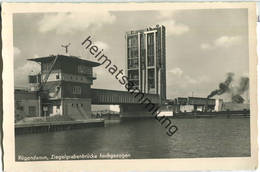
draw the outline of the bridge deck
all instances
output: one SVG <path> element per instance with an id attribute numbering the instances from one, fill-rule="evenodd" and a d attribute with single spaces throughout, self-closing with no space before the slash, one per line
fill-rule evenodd
<path id="1" fill-rule="evenodd" d="M 130 94 L 132 93 L 125 91 L 108 90 L 104 89 L 91 89 L 92 99 L 92 104 L 136 104 L 140 103 L 146 99 L 146 98 L 150 100 L 152 103 L 159 104 L 160 102 L 159 95 L 153 94 L 144 94 L 144 96 L 140 101 L 141 95 L 135 96 L 137 93 Z M 150 103 L 147 101 L 145 101 L 145 103 Z"/>

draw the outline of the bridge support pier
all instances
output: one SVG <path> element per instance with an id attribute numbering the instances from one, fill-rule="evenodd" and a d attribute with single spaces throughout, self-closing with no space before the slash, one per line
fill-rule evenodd
<path id="1" fill-rule="evenodd" d="M 155 106 L 154 108 L 147 106 L 145 105 L 147 104 L 121 104 L 120 107 L 120 117 L 123 118 L 154 118 L 153 112 L 160 107 L 159 104 L 155 104 Z"/>

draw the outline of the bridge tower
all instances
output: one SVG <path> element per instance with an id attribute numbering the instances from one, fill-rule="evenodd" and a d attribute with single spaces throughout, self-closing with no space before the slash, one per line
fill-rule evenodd
<path id="1" fill-rule="evenodd" d="M 101 64 L 69 55 L 51 55 L 51 56 L 29 59 L 28 60 L 40 63 L 41 67 L 41 71 L 40 75 L 39 84 L 42 87 L 39 91 L 40 97 L 40 111 L 39 116 L 65 115 L 72 117 L 70 118 L 79 119 L 85 119 L 90 118 L 91 114 L 91 86 L 96 77 L 93 73 L 93 67 L 99 66 Z"/>
<path id="2" fill-rule="evenodd" d="M 162 100 L 166 100 L 166 61 L 165 28 L 163 25 L 157 25 L 154 27 L 150 27 L 142 30 L 138 30 L 126 32 L 125 39 L 126 37 L 126 63 L 128 80 L 134 83 L 137 88 L 143 93 L 152 94 L 158 94 Z"/>

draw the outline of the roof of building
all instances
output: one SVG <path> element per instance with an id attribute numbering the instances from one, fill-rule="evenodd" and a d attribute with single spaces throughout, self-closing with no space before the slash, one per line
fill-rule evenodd
<path id="1" fill-rule="evenodd" d="M 214 100 L 215 102 L 215 99 L 203 97 L 187 97 L 190 99 L 199 99 L 204 100 L 205 99 L 210 100 Z"/>
<path id="2" fill-rule="evenodd" d="M 140 33 L 142 33 L 148 31 L 156 30 L 161 27 L 166 27 L 163 25 L 156 25 L 156 26 L 144 28 L 144 29 L 135 30 L 127 31 L 126 34 L 129 35 Z"/>
<path id="3" fill-rule="evenodd" d="M 89 65 L 87 66 L 95 67 L 100 65 L 100 63 L 95 62 L 79 58 L 75 56 L 71 56 L 63 55 L 57 54 L 59 55 L 52 55 L 45 57 L 40 57 L 38 58 L 26 59 L 30 61 L 41 62 L 52 61 L 54 60 L 56 56 L 58 56 L 58 60 L 66 60 L 71 61 L 78 62 L 82 64 Z"/>
<path id="4" fill-rule="evenodd" d="M 37 93 L 36 91 L 32 91 L 23 89 L 19 89 L 15 88 L 14 93 L 15 99 L 18 100 L 34 99 L 37 99 Z"/>

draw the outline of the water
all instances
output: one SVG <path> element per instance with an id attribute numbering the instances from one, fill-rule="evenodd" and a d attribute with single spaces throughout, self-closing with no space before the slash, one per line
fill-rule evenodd
<path id="1" fill-rule="evenodd" d="M 60 155 L 86 154 L 90 153 L 98 155 L 101 153 L 120 154 L 129 154 L 133 159 L 146 158 L 183 158 L 206 157 L 243 157 L 250 156 L 250 118 L 231 118 L 227 119 L 213 118 L 199 118 L 195 119 L 171 119 L 173 123 L 180 129 L 171 137 L 166 134 L 167 130 L 155 119 L 138 119 L 116 124 L 112 124 L 105 127 L 90 128 L 84 129 L 47 133 L 20 135 L 16 136 L 16 156 L 20 155 L 27 156 L 45 156 L 49 157 L 53 154 Z"/>

